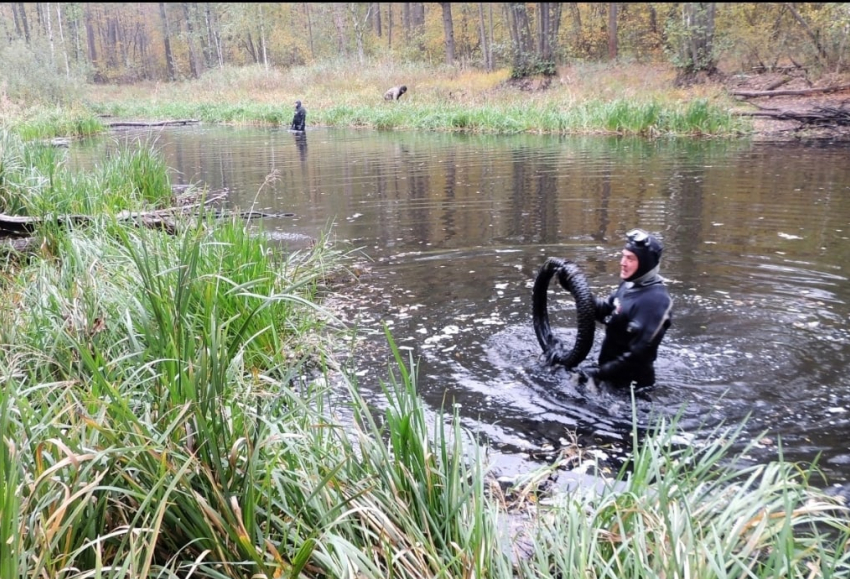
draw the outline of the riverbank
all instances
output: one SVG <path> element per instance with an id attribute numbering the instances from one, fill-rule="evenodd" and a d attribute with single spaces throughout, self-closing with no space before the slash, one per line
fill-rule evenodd
<path id="1" fill-rule="evenodd" d="M 850 122 L 844 118 L 850 91 L 817 92 L 811 90 L 850 85 L 850 77 L 831 75 L 812 81 L 801 71 L 720 74 L 695 85 L 677 87 L 675 69 L 666 65 L 578 65 L 560 68 L 555 76 L 513 80 L 506 69 L 494 72 L 387 65 L 356 69 L 343 64 L 326 64 L 280 71 L 253 67 L 212 71 L 196 81 L 114 86 L 88 86 L 79 106 L 60 108 L 38 106 L 29 108 L 4 103 L 0 116 L 25 138 L 51 138 L 100 133 L 116 122 L 197 122 L 248 125 L 289 126 L 295 101 L 301 100 L 308 111 L 307 125 L 396 130 L 457 131 L 499 134 L 627 135 L 651 138 L 674 137 L 747 138 L 757 140 L 817 139 L 850 140 Z M 408 92 L 397 102 L 382 99 L 387 85 L 408 85 Z M 806 119 L 826 107 L 841 112 L 830 119 Z M 774 91 L 767 96 L 741 97 L 740 93 Z"/>
<path id="2" fill-rule="evenodd" d="M 718 85 L 697 85 L 686 88 L 674 87 L 675 71 L 660 65 L 638 65 L 614 67 L 584 65 L 564 68 L 555 77 L 511 81 L 507 70 L 493 72 L 387 65 L 358 69 L 342 63 L 278 71 L 256 67 L 213 71 L 196 81 L 117 86 L 89 86 L 79 108 L 63 110 L 37 108 L 17 111 L 16 129 L 27 138 L 49 138 L 91 132 L 98 122 L 105 131 L 107 120 L 128 119 L 157 121 L 187 119 L 215 123 L 287 126 L 291 120 L 295 100 L 301 100 L 308 111 L 307 125 L 355 127 L 390 130 L 465 131 L 497 134 L 550 133 L 569 135 L 636 135 L 650 137 L 736 137 L 750 134 L 748 121 L 729 112 L 734 102 Z M 384 101 L 383 95 L 389 85 L 408 85 L 408 92 L 398 101 Z"/>

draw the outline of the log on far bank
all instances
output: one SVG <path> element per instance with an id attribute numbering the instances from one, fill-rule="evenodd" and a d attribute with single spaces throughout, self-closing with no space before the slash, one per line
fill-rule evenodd
<path id="1" fill-rule="evenodd" d="M 151 121 L 106 121 L 104 124 L 108 127 L 112 128 L 127 127 L 150 127 L 173 126 L 182 126 L 201 123 L 200 121 L 195 119 L 179 119 L 177 120 Z"/>

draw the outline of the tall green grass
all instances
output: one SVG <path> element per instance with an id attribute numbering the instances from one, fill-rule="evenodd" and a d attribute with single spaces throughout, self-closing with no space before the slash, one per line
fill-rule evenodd
<path id="1" fill-rule="evenodd" d="M 85 137 L 101 133 L 106 130 L 106 126 L 94 111 L 73 104 L 68 106 L 45 107 L 38 106 L 25 111 L 22 118 L 10 119 L 5 124 L 23 139 L 28 140 L 50 139 L 57 137 Z"/>
<path id="2" fill-rule="evenodd" d="M 850 571 L 848 508 L 843 501 L 820 490 L 815 480 L 818 471 L 783 461 L 754 465 L 746 459 L 750 446 L 734 453 L 733 446 L 741 440 L 741 426 L 702 433 L 703 441 L 700 446 L 683 446 L 677 441 L 678 425 L 675 419 L 668 423 L 662 420 L 654 436 L 641 440 L 634 439 L 635 453 L 609 491 L 598 494 L 577 492 L 557 497 L 541 515 L 534 531 L 533 555 L 521 562 L 521 577 L 545 578 L 570 576 L 623 577 L 697 577 L 704 579 L 738 577 L 769 578 L 788 577 L 847 577 Z"/>
<path id="3" fill-rule="evenodd" d="M 173 201 L 170 180 L 165 162 L 152 145 L 141 143 L 136 146 L 123 146 L 104 160 L 96 170 L 83 173 L 69 170 L 65 163 L 66 150 L 37 142 L 27 142 L 13 131 L 0 130 L 0 211 L 7 214 L 43 217 L 54 215 L 87 215 L 95 218 L 102 214 L 111 214 L 130 209 L 138 210 L 169 207 Z"/>

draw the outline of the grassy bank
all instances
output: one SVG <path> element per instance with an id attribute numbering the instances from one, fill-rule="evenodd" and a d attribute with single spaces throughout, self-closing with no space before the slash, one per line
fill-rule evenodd
<path id="1" fill-rule="evenodd" d="M 308 111 L 308 125 L 370 128 L 388 130 L 470 131 L 489 133 L 550 133 L 570 135 L 605 134 L 656 136 L 746 136 L 750 124 L 730 113 L 733 104 L 720 86 L 703 85 L 684 90 L 673 87 L 674 70 L 662 65 L 595 66 L 584 65 L 561 69 L 556 77 L 531 79 L 518 83 L 510 81 L 507 69 L 491 73 L 382 63 L 362 67 L 342 62 L 279 70 L 256 67 L 210 71 L 197 81 L 120 86 L 90 86 L 82 110 L 63 112 L 39 108 L 18 112 L 14 126 L 26 138 L 81 134 L 107 121 L 100 116 L 140 119 L 195 119 L 203 122 L 278 126 L 290 124 L 295 100 L 301 100 Z M 399 102 L 386 102 L 381 98 L 386 89 L 401 83 L 410 89 Z"/>
<path id="2" fill-rule="evenodd" d="M 660 424 L 656 435 L 634 443 L 634 457 L 616 480 L 603 481 L 602 491 L 542 492 L 540 484 L 554 469 L 569 468 L 572 456 L 524 477 L 505 490 L 488 476 L 486 455 L 451 410 L 432 414 L 418 397 L 416 366 L 393 348 L 392 370 L 382 383 L 385 404 L 377 409 L 361 397 L 359 385 L 333 354 L 345 329 L 321 303 L 332 279 L 344 274 L 349 256 L 328 238 L 305 250 L 289 252 L 238 221 L 176 217 L 174 234 L 118 220 L 119 211 L 167 207 L 173 202 L 165 168 L 153 149 L 121 151 L 90 172 L 74 174 L 61 164 L 55 150 L 0 132 L 0 212 L 45 217 L 62 212 L 91 215 L 89 223 L 66 228 L 47 218 L 26 255 L 4 248 L 0 303 L 0 433 L 0 576 L 5 577 L 478 577 L 482 578 L 631 577 L 850 577 L 850 528 L 845 504 L 821 491 L 815 469 L 782 462 L 754 465 L 733 451 L 739 434 L 734 428 L 701 433 L 704 445 L 683 447 L 676 443 L 677 424 Z"/>

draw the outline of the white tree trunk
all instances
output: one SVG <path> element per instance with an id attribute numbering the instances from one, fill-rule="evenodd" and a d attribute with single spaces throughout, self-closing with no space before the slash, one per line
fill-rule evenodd
<path id="1" fill-rule="evenodd" d="M 57 11 L 57 17 L 59 32 L 60 39 L 62 46 L 66 73 L 66 77 L 70 77 L 70 70 L 67 49 L 65 41 L 64 36 L 62 25 L 62 20 L 61 3 L 57 3 L 56 7 Z"/>
<path id="2" fill-rule="evenodd" d="M 47 18 L 47 28 L 50 47 L 51 63 L 51 68 L 55 68 L 55 55 L 54 40 L 52 30 L 50 10 L 50 3 L 46 3 L 46 7 L 45 10 Z"/>

